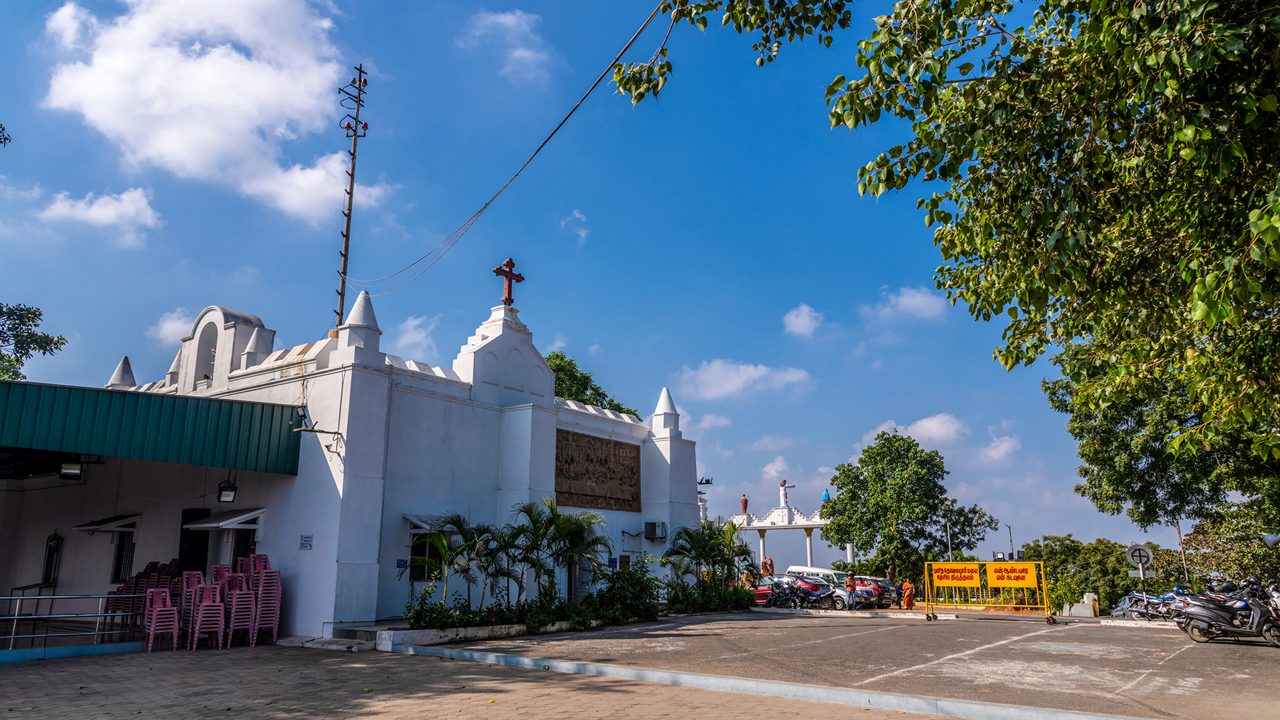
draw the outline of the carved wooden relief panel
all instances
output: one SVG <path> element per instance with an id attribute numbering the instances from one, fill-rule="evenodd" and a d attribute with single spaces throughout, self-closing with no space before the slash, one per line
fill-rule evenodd
<path id="1" fill-rule="evenodd" d="M 638 445 L 557 429 L 555 484 L 557 504 L 572 507 L 639 512 L 641 508 L 641 449 Z"/>

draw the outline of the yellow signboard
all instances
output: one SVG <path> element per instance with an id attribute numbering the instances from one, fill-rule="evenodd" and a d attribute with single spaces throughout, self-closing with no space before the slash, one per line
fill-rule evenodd
<path id="1" fill-rule="evenodd" d="M 980 587 L 979 563 L 930 563 L 931 583 L 934 587 L 968 587 L 975 588 Z"/>
<path id="2" fill-rule="evenodd" d="M 987 586 L 995 588 L 1035 588 L 1039 587 L 1036 569 L 1034 563 L 993 563 L 987 563 L 986 573 L 987 577 Z"/>

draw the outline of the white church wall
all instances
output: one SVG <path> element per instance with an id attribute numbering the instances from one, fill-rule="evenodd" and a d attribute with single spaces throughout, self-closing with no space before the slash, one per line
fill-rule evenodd
<path id="1" fill-rule="evenodd" d="M 453 396 L 454 382 L 402 384 L 398 379 L 391 392 L 387 440 L 388 448 L 381 519 L 377 613 L 379 617 L 401 617 L 410 590 L 408 573 L 398 578 L 397 560 L 409 558 L 410 528 L 405 513 L 427 517 L 459 511 L 476 522 L 503 523 L 507 518 L 496 514 L 495 499 L 498 495 L 499 455 L 495 448 L 500 426 L 500 409 Z"/>
<path id="2" fill-rule="evenodd" d="M 377 617 L 379 554 L 380 536 L 376 530 L 383 522 L 384 479 L 389 419 L 388 408 L 390 387 L 387 370 L 374 371 L 356 366 L 348 375 L 347 396 L 352 399 L 338 425 L 345 438 L 340 490 L 342 497 L 339 524 L 334 528 L 338 534 L 336 594 L 334 604 L 334 622 L 374 621 Z"/>

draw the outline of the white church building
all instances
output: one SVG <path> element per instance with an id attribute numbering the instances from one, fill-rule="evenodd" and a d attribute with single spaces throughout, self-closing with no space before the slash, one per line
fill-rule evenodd
<path id="1" fill-rule="evenodd" d="M 431 517 L 456 511 L 479 523 L 505 524 L 515 504 L 552 497 L 565 510 L 588 509 L 602 514 L 617 565 L 641 554 L 661 555 L 673 530 L 699 522 L 695 443 L 682 436 L 676 406 L 664 387 L 648 420 L 555 397 L 554 378 L 514 305 L 495 306 L 445 368 L 383 353 L 373 302 L 361 292 L 342 326 L 317 341 L 277 351 L 273 332 L 256 316 L 212 305 L 200 313 L 163 379 L 138 384 L 125 357 L 105 389 L 0 382 L 0 555 L 0 590 L 50 580 L 50 539 L 60 540 L 52 575 L 57 594 L 102 594 L 148 562 L 180 558 L 184 569 L 204 569 L 252 551 L 267 554 L 285 583 L 281 634 L 331 637 L 335 626 L 401 617 L 413 590 L 408 565 L 416 535 L 430 529 Z"/>

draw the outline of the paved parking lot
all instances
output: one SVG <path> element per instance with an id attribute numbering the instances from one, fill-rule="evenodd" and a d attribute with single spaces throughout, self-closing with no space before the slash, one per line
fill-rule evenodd
<path id="1" fill-rule="evenodd" d="M 929 716 L 840 708 L 825 704 L 756 698 L 671 686 L 373 652 L 355 654 L 306 649 L 263 646 L 226 651 L 168 652 L 93 657 L 0 666 L 0 718 L 177 718 L 440 718 L 546 720 L 570 718 L 615 718 L 619 720 L 740 720 L 744 717 L 818 717 L 835 720 L 930 720 Z"/>
<path id="2" fill-rule="evenodd" d="M 1194 645 L 1181 632 L 1105 627 L 1092 622 L 1050 626 L 1042 622 L 965 619 L 927 623 L 920 620 L 783 616 L 754 613 L 677 619 L 587 633 L 552 635 L 468 644 L 461 647 L 483 651 L 721 675 L 1150 718 L 1198 718 L 1227 714 L 1234 718 L 1276 718 L 1280 714 L 1280 650 L 1260 643 L 1228 642 Z"/>

